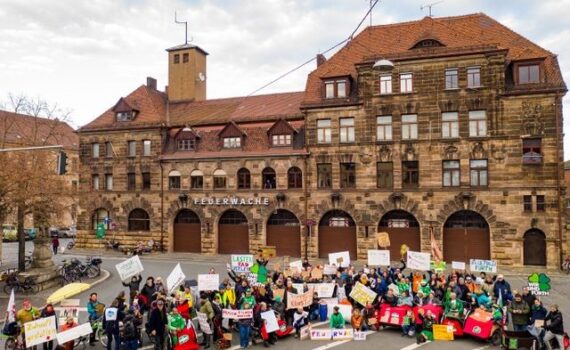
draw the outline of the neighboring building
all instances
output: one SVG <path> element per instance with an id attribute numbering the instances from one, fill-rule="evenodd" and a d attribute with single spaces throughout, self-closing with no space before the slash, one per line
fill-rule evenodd
<path id="1" fill-rule="evenodd" d="M 49 119 L 4 111 L 0 111 L 0 148 L 14 148 L 34 146 L 47 146 L 62 145 L 68 157 L 66 172 L 63 179 L 69 190 L 77 191 L 78 183 L 78 158 L 79 138 L 72 127 L 65 122 L 53 119 Z M 76 221 L 77 203 L 77 197 L 69 198 L 67 195 L 64 199 L 66 208 L 62 214 L 52 218 L 50 224 L 56 227 L 69 227 L 75 225 Z M 27 151 L 31 152 L 42 152 L 53 158 L 53 173 L 56 173 L 57 150 L 50 151 Z M 16 216 L 14 209 L 5 220 L 6 223 L 15 224 Z M 34 227 L 32 216 L 30 215 L 25 218 L 25 227 L 30 228 Z"/>
<path id="2" fill-rule="evenodd" d="M 555 56 L 483 14 L 478 14 L 368 27 L 328 60 L 319 55 L 316 70 L 309 74 L 305 92 L 206 100 L 206 51 L 189 44 L 169 49 L 169 85 L 166 93 L 158 92 L 154 79 L 119 101 L 112 109 L 79 130 L 81 145 L 81 212 L 79 218 L 85 245 L 97 245 L 93 229 L 107 217 L 117 224 L 114 238 L 126 244 L 153 238 L 169 250 L 211 253 L 254 252 L 260 246 L 275 245 L 279 255 L 325 257 L 332 252 L 348 250 L 353 258 L 366 259 L 368 249 L 377 249 L 376 232 L 389 232 L 393 261 L 399 258 L 402 243 L 414 250 L 430 251 L 430 231 L 442 247 L 446 261 L 467 261 L 472 258 L 497 260 L 502 265 L 545 265 L 556 268 L 565 245 L 562 216 L 562 97 L 567 91 Z"/>

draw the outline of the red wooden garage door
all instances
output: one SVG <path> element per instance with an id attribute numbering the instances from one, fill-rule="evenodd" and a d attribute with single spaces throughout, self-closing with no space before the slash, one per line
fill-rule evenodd
<path id="1" fill-rule="evenodd" d="M 479 259 L 490 260 L 490 233 L 488 225 L 484 218 L 479 214 L 473 211 L 464 210 L 455 213 L 449 217 L 444 226 L 443 239 L 443 248 L 444 260 L 449 263 L 453 261 L 467 262 L 471 259 Z"/>
<path id="2" fill-rule="evenodd" d="M 524 234 L 524 265 L 529 265 L 546 266 L 546 241 L 545 234 L 541 230 L 535 229 L 531 229 Z"/>
<path id="3" fill-rule="evenodd" d="M 331 253 L 345 251 L 349 251 L 351 259 L 357 259 L 356 227 L 355 222 L 349 214 L 343 211 L 337 210 L 333 210 L 324 215 L 319 224 L 318 234 L 319 248 L 319 257 L 324 258 L 328 258 L 328 254 Z"/>
<path id="4" fill-rule="evenodd" d="M 232 209 L 225 212 L 220 219 L 218 233 L 218 254 L 246 254 L 250 252 L 249 247 L 249 230 L 246 217 L 240 212 Z"/>
<path id="5" fill-rule="evenodd" d="M 179 212 L 175 219 L 173 229 L 173 236 L 174 240 L 173 245 L 173 250 L 176 252 L 186 252 L 201 253 L 201 226 L 199 218 L 192 210 L 184 209 Z"/>
<path id="6" fill-rule="evenodd" d="M 285 210 L 277 210 L 277 213 L 272 214 L 268 221 L 266 230 L 267 234 L 267 246 L 276 246 L 276 252 L 278 256 L 284 256 L 301 257 L 301 234 L 299 221 L 295 215 L 289 211 Z"/>
<path id="7" fill-rule="evenodd" d="M 385 214 L 379 223 L 378 232 L 386 232 L 389 234 L 390 242 L 390 257 L 392 261 L 398 261 L 401 257 L 401 246 L 404 244 L 408 246 L 410 251 L 421 251 L 421 239 L 419 223 L 413 215 L 403 210 L 394 210 Z"/>

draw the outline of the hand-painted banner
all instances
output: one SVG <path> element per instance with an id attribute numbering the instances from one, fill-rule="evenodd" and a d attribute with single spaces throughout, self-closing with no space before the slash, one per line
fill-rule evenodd
<path id="1" fill-rule="evenodd" d="M 350 264 L 350 258 L 349 251 L 342 251 L 344 252 L 330 253 L 329 254 L 329 264 L 331 265 L 335 264 L 334 265 L 342 267 L 348 267 Z"/>
<path id="2" fill-rule="evenodd" d="M 311 305 L 313 298 L 313 291 L 314 290 L 310 289 L 305 293 L 301 294 L 294 294 L 287 292 L 287 309 L 296 309 L 300 307 L 307 307 Z"/>
<path id="3" fill-rule="evenodd" d="M 254 264 L 254 260 L 253 255 L 249 255 L 245 254 L 247 255 L 231 255 L 231 270 L 239 274 L 242 273 L 249 273 L 251 268 Z"/>
<path id="4" fill-rule="evenodd" d="M 332 298 L 336 284 L 334 283 L 308 283 L 307 286 L 308 290 L 312 289 L 313 291 L 317 293 L 319 298 Z M 300 283 L 292 283 L 293 287 L 297 290 L 297 294 L 302 294 L 304 291 L 304 284 Z"/>
<path id="5" fill-rule="evenodd" d="M 49 316 L 51 317 L 36 319 L 38 320 L 31 321 L 24 324 L 24 328 L 26 345 L 28 348 L 37 345 L 53 340 L 56 336 L 56 321 L 55 316 Z"/>
<path id="6" fill-rule="evenodd" d="M 430 269 L 431 258 L 431 254 L 411 251 L 407 251 L 407 267 L 412 270 L 429 271 Z"/>
<path id="7" fill-rule="evenodd" d="M 466 269 L 466 265 L 465 262 L 462 262 L 452 261 L 452 268 L 453 270 L 457 270 L 462 271 Z"/>
<path id="8" fill-rule="evenodd" d="M 178 286 L 184 282 L 186 277 L 181 268 L 180 264 L 178 263 L 169 275 L 166 280 L 169 294 L 172 294 Z"/>
<path id="9" fill-rule="evenodd" d="M 354 332 L 352 328 L 348 328 L 346 329 L 333 329 L 331 333 L 333 341 L 334 340 L 353 340 L 354 336 Z"/>
<path id="10" fill-rule="evenodd" d="M 58 344 L 62 345 L 67 342 L 91 334 L 93 331 L 92 327 L 90 323 L 84 323 L 84 324 L 74 327 L 65 331 L 63 331 L 57 334 L 57 338 Z"/>
<path id="11" fill-rule="evenodd" d="M 433 334 L 434 340 L 454 340 L 454 333 L 453 326 L 445 325 L 433 325 Z"/>
<path id="12" fill-rule="evenodd" d="M 240 310 L 228 309 L 223 309 L 222 312 L 222 316 L 223 318 L 232 319 L 236 320 L 243 319 L 253 318 L 253 309 Z"/>
<path id="13" fill-rule="evenodd" d="M 368 265 L 371 266 L 389 266 L 390 264 L 390 251 L 388 250 L 368 250 Z"/>
<path id="14" fill-rule="evenodd" d="M 492 260 L 491 260 L 470 259 L 470 270 L 473 272 L 487 272 L 496 273 L 497 271 L 497 265 L 496 261 Z"/>
<path id="15" fill-rule="evenodd" d="M 122 281 L 125 281 L 136 275 L 140 274 L 144 269 L 138 255 L 136 255 L 120 263 L 115 266 Z"/>
<path id="16" fill-rule="evenodd" d="M 323 270 L 324 275 L 336 275 L 338 268 L 337 266 L 329 265 L 331 264 L 326 264 L 324 267 L 324 272 Z"/>
<path id="17" fill-rule="evenodd" d="M 353 288 L 351 292 L 350 297 L 363 306 L 366 306 L 367 301 L 368 302 L 372 303 L 378 294 L 376 293 L 369 288 L 365 286 L 359 282 L 357 282 L 355 286 Z"/>
<path id="18" fill-rule="evenodd" d="M 310 339 L 313 340 L 331 340 L 332 338 L 332 330 L 330 329 L 310 329 Z"/>

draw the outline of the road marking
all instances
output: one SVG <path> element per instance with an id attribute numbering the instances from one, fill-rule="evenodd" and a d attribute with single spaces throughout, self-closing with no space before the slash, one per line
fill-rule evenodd
<path id="1" fill-rule="evenodd" d="M 402 350 L 413 350 L 431 342 L 432 341 L 426 341 L 426 342 L 418 344 L 416 343 L 409 345 L 401 349 Z"/>
<path id="2" fill-rule="evenodd" d="M 482 350 L 486 349 L 490 347 L 490 345 L 487 345 L 485 346 L 473 349 L 471 350 Z"/>

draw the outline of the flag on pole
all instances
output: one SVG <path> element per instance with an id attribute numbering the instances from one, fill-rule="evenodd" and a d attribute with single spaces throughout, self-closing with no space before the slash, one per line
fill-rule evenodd
<path id="1" fill-rule="evenodd" d="M 443 256 L 440 248 L 438 243 L 435 238 L 433 230 L 433 227 L 430 226 L 430 236 L 431 250 L 431 254 L 435 262 L 438 263 L 443 260 Z"/>
<path id="2" fill-rule="evenodd" d="M 9 323 L 16 322 L 16 309 L 15 298 L 14 289 L 12 289 L 7 308 L 6 320 L 7 324 Z"/>

